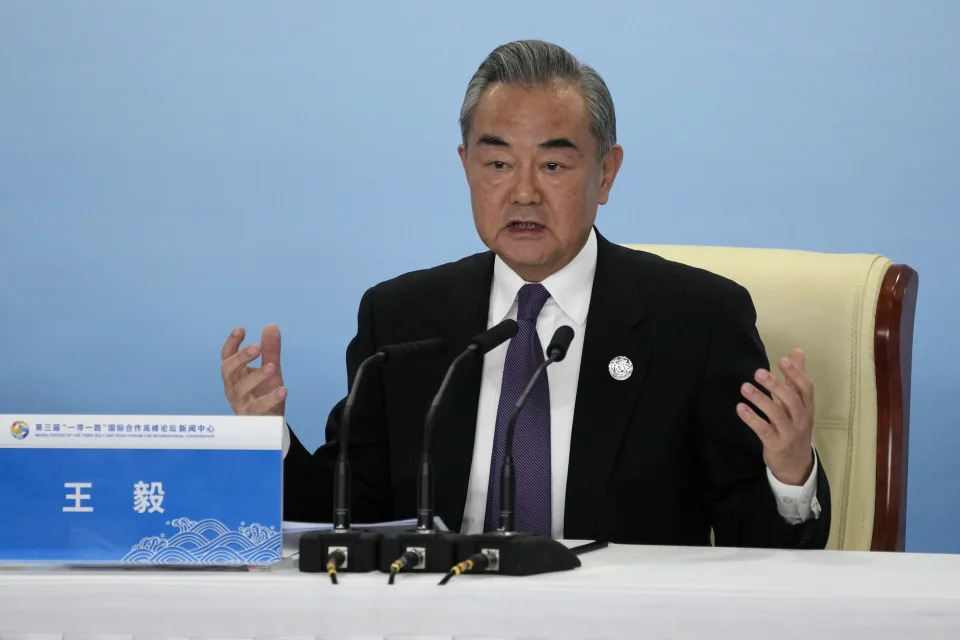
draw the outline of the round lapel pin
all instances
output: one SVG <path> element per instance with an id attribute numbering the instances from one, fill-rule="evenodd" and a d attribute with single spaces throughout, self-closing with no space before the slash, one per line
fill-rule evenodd
<path id="1" fill-rule="evenodd" d="M 624 356 L 617 356 L 609 362 L 608 369 L 611 377 L 618 381 L 623 381 L 628 379 L 633 373 L 633 364 L 630 359 Z"/>

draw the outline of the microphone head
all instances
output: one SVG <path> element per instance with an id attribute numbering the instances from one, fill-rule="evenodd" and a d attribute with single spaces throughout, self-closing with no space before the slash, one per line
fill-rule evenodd
<path id="1" fill-rule="evenodd" d="M 568 349 L 574 337 L 574 330 L 569 326 L 565 325 L 558 328 L 554 334 L 547 349 L 547 356 L 557 362 L 562 361 L 565 357 Z"/>
<path id="2" fill-rule="evenodd" d="M 483 355 L 515 336 L 518 330 L 518 326 L 516 321 L 511 319 L 507 319 L 492 327 L 486 331 L 476 336 L 471 340 L 470 345 L 476 347 L 474 355 Z"/>
<path id="3" fill-rule="evenodd" d="M 380 356 L 382 362 L 386 362 L 392 359 L 404 359 L 413 357 L 442 355 L 446 350 L 447 344 L 445 338 L 437 337 L 418 341 L 397 344 L 381 347 L 377 352 Z"/>

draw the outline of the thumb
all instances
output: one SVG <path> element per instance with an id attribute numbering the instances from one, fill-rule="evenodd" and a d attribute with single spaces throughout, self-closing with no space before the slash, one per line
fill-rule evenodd
<path id="1" fill-rule="evenodd" d="M 276 373 L 280 374 L 281 344 L 281 336 L 279 328 L 274 324 L 270 324 L 265 327 L 262 332 L 260 347 L 262 354 L 262 365 L 273 363 L 276 369 Z"/>

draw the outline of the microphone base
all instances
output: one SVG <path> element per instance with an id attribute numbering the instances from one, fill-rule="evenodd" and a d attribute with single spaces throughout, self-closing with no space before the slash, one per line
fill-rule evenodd
<path id="1" fill-rule="evenodd" d="M 425 559 L 421 566 L 404 568 L 404 573 L 410 572 L 433 573 L 447 573 L 458 561 L 458 547 L 464 537 L 460 534 L 451 532 L 420 532 L 416 530 L 410 530 L 399 534 L 384 536 L 381 543 L 380 558 L 380 571 L 386 573 L 390 572 L 390 565 L 404 553 L 412 548 L 420 550 Z"/>
<path id="2" fill-rule="evenodd" d="M 310 573 L 327 573 L 327 560 L 333 551 L 340 550 L 346 555 L 345 564 L 338 569 L 338 573 L 355 572 L 370 572 L 378 569 L 380 545 L 383 535 L 373 531 L 348 529 L 344 531 L 324 531 L 304 533 L 299 540 L 299 571 Z"/>
<path id="3" fill-rule="evenodd" d="M 495 557 L 497 561 L 489 566 L 484 572 L 504 575 L 523 576 L 570 570 L 582 566 L 579 558 L 563 544 L 549 537 L 524 533 L 493 532 L 464 537 L 458 548 L 459 560 L 464 560 L 477 553 L 484 552 Z"/>

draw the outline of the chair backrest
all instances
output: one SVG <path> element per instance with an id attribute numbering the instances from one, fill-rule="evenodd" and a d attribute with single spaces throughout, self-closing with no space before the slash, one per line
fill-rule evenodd
<path id="1" fill-rule="evenodd" d="M 757 326 L 775 372 L 777 360 L 796 346 L 805 349 L 808 373 L 816 386 L 814 442 L 831 485 L 832 523 L 827 549 L 903 550 L 906 492 L 906 444 L 913 317 L 916 291 L 916 273 L 879 255 L 821 253 L 787 250 L 697 246 L 625 245 L 720 274 L 745 286 L 751 294 L 758 313 Z M 891 330 L 877 324 L 878 309 L 885 305 L 896 313 L 881 321 L 896 324 L 896 363 L 889 362 L 887 341 L 877 338 Z M 912 278 L 900 278 L 899 301 L 883 301 L 882 294 L 904 273 Z M 886 369 L 878 379 L 880 361 L 895 365 L 895 373 Z"/>

